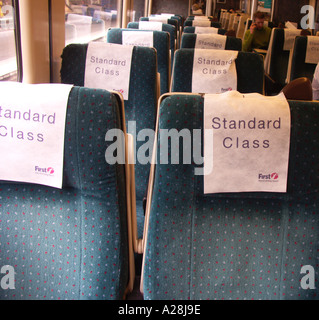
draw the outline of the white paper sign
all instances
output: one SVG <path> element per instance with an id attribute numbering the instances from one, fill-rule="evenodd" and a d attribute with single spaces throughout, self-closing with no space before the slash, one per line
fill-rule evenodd
<path id="1" fill-rule="evenodd" d="M 213 141 L 205 141 L 204 148 L 204 172 L 208 174 L 204 175 L 204 193 L 245 192 L 286 192 L 287 184 L 290 137 L 290 109 L 284 95 L 266 97 L 259 94 L 241 94 L 236 91 L 223 94 L 205 96 L 204 113 L 204 130 L 213 130 Z M 207 171 L 206 166 L 212 170 Z"/>
<path id="2" fill-rule="evenodd" d="M 227 37 L 223 35 L 213 34 L 197 34 L 196 38 L 195 49 L 208 49 L 225 50 L 226 43 Z"/>
<path id="3" fill-rule="evenodd" d="M 153 47 L 153 32 L 143 31 L 123 31 L 122 34 L 122 45 L 138 46 L 149 47 Z"/>
<path id="4" fill-rule="evenodd" d="M 285 23 L 285 27 L 288 29 L 295 30 L 297 29 L 297 25 L 298 24 L 294 23 L 288 21 Z"/>
<path id="5" fill-rule="evenodd" d="M 4 180 L 20 182 L 34 183 L 62 189 L 64 146 L 65 122 L 68 98 L 72 86 L 61 84 L 42 84 L 34 85 L 9 82 L 0 82 L 0 147 L 1 151 L 0 164 L 0 180 Z"/>
<path id="6" fill-rule="evenodd" d="M 293 48 L 295 37 L 300 35 L 301 31 L 297 29 L 284 29 L 284 43 L 283 50 L 289 50 L 293 49 Z"/>
<path id="7" fill-rule="evenodd" d="M 128 100 L 129 96 L 129 89 L 132 55 L 134 46 L 127 46 L 116 44 L 97 42 L 91 42 L 88 46 L 86 61 L 84 87 L 97 88 L 113 91 L 117 91 L 123 95 L 124 100 Z"/>
<path id="8" fill-rule="evenodd" d="M 209 17 L 207 16 L 194 16 L 194 20 L 205 20 L 206 22 L 206 20 L 210 21 Z"/>
<path id="9" fill-rule="evenodd" d="M 162 27 L 163 23 L 155 21 L 140 21 L 139 24 L 139 29 L 142 30 L 149 30 L 162 31 Z"/>
<path id="10" fill-rule="evenodd" d="M 193 20 L 192 22 L 192 26 L 197 27 L 211 27 L 211 21 L 209 20 Z"/>
<path id="11" fill-rule="evenodd" d="M 205 49 L 194 49 L 194 59 L 192 81 L 192 92 L 201 93 L 222 93 L 228 91 L 237 90 L 237 75 L 235 61 L 238 55 L 238 51 Z"/>
<path id="12" fill-rule="evenodd" d="M 307 36 L 307 49 L 305 62 L 307 63 L 316 64 L 319 62 L 319 37 L 317 36 Z"/>
<path id="13" fill-rule="evenodd" d="M 208 34 L 206 33 L 218 34 L 218 28 L 210 27 L 195 27 L 195 33 L 198 34 Z"/>
<path id="14" fill-rule="evenodd" d="M 149 19 L 149 21 L 153 22 L 157 22 L 155 21 L 167 24 L 168 20 L 168 18 L 164 16 L 165 17 L 161 16 L 150 16 Z"/>
<path id="15" fill-rule="evenodd" d="M 161 13 L 161 16 L 164 16 L 168 18 L 175 16 L 175 14 L 169 13 Z"/>

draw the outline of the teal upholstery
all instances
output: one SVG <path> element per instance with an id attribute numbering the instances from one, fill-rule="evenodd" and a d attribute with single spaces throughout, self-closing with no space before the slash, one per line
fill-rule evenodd
<path id="1" fill-rule="evenodd" d="M 0 266 L 9 265 L 13 267 L 15 272 L 15 289 L 0 290 L 0 300 L 59 300 L 122 299 L 128 282 L 128 235 L 125 182 L 125 173 L 123 165 L 109 165 L 105 159 L 105 152 L 111 142 L 105 142 L 105 135 L 108 129 L 117 128 L 123 130 L 122 125 L 123 116 L 120 111 L 117 96 L 107 91 L 73 87 L 69 96 L 66 120 L 64 155 L 63 189 L 57 189 L 41 185 L 0 181 Z"/>
<path id="2" fill-rule="evenodd" d="M 170 36 L 170 46 L 171 60 L 172 62 L 174 58 L 175 48 L 176 30 L 175 26 L 168 24 L 163 24 L 162 27 L 162 31 L 168 32 Z M 129 22 L 126 28 L 139 29 L 139 22 Z"/>
<path id="3" fill-rule="evenodd" d="M 183 31 L 183 33 L 195 33 L 195 27 L 191 26 L 186 26 Z M 218 34 L 224 35 L 227 31 L 226 29 L 219 28 L 218 30 Z"/>
<path id="4" fill-rule="evenodd" d="M 133 52 L 131 73 L 129 91 L 129 100 L 125 101 L 125 114 L 126 124 L 129 134 L 128 122 L 136 121 L 136 133 L 143 129 L 147 128 L 154 129 L 156 116 L 157 100 L 157 91 L 156 87 L 157 75 L 157 58 L 155 48 L 139 47 L 134 47 Z M 61 79 L 62 83 L 73 84 L 79 86 L 84 86 L 85 59 L 86 59 L 87 44 L 72 44 L 64 48 L 62 56 Z M 135 166 L 136 195 L 138 228 L 139 237 L 142 237 L 144 226 L 144 217 L 143 200 L 146 195 L 149 172 L 149 164 L 143 165 L 137 162 Z M 137 151 L 143 142 L 136 141 Z"/>
<path id="5" fill-rule="evenodd" d="M 203 176 L 194 175 L 194 164 L 176 165 L 158 163 L 162 152 L 159 147 L 152 198 L 148 235 L 146 243 L 143 278 L 144 299 L 182 299 L 186 300 L 229 299 L 266 299 L 272 300 L 319 299 L 318 279 L 319 275 L 319 217 L 318 213 L 319 197 L 319 144 L 317 124 L 319 117 L 319 103 L 289 101 L 292 125 L 288 185 L 288 193 L 251 193 L 203 194 Z M 159 133 L 158 142 L 163 129 L 176 129 L 180 132 L 186 127 L 192 133 L 194 129 L 203 129 L 203 98 L 198 95 L 177 94 L 165 99 L 160 105 Z M 302 289 L 300 281 L 305 274 L 301 274 L 301 266 L 311 265 L 315 271 L 315 289 Z M 182 155 L 182 142 L 179 151 Z"/>
<path id="6" fill-rule="evenodd" d="M 181 48 L 195 48 L 197 34 L 193 33 L 184 33 L 182 37 L 181 44 Z M 229 37 L 227 36 L 225 49 L 228 50 L 241 51 L 242 49 L 242 40 L 238 38 L 233 37 Z"/>
<path id="7" fill-rule="evenodd" d="M 170 62 L 169 49 L 170 51 L 169 37 L 168 33 L 163 31 L 148 31 L 153 33 L 153 45 L 157 52 L 158 66 L 158 71 L 160 75 L 161 94 L 167 93 L 169 91 L 170 67 Z M 129 28 L 127 29 L 113 28 L 108 31 L 107 38 L 107 42 L 112 43 L 122 44 L 122 31 L 144 31 L 142 30 L 136 30 Z"/>
<path id="8" fill-rule="evenodd" d="M 312 81 L 315 70 L 317 64 L 313 64 L 307 63 L 305 61 L 307 49 L 308 37 L 304 36 L 297 36 L 295 40 L 293 51 L 292 59 L 291 62 L 290 81 L 291 81 L 298 78 L 305 77 Z"/>
<path id="9" fill-rule="evenodd" d="M 273 81 L 274 81 L 282 87 L 286 84 L 287 73 L 289 61 L 289 57 L 290 51 L 283 50 L 284 44 L 284 29 L 274 28 L 273 31 L 274 32 L 273 37 L 272 49 L 270 53 L 269 75 Z"/>
<path id="10" fill-rule="evenodd" d="M 219 22 L 211 21 L 211 27 L 220 28 L 221 28 L 221 24 Z M 195 20 L 185 20 L 184 25 L 184 27 L 191 26 L 193 26 L 193 21 Z"/>
<path id="11" fill-rule="evenodd" d="M 183 29 L 183 26 L 185 19 L 182 15 L 175 14 L 175 15 L 170 18 L 177 19 L 178 19 L 179 23 L 181 28 Z"/>
<path id="12" fill-rule="evenodd" d="M 242 93 L 248 93 L 252 92 L 263 93 L 264 70 L 262 57 L 259 55 L 254 53 L 238 52 L 238 56 L 236 60 L 237 80 L 237 90 Z M 194 49 L 184 49 L 176 50 L 175 56 L 173 73 L 172 76 L 172 92 L 191 92 L 192 88 L 192 75 L 194 56 Z"/>
<path id="13" fill-rule="evenodd" d="M 171 15 L 171 19 L 177 20 L 178 22 L 178 30 L 180 30 L 183 26 L 183 20 L 182 16 L 176 15 L 172 16 Z"/>

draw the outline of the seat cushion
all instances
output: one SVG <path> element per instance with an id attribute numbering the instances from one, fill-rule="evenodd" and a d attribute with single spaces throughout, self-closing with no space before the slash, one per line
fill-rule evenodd
<path id="1" fill-rule="evenodd" d="M 0 299 L 42 300 L 49 299 L 57 300 L 72 299 L 122 299 L 128 280 L 128 250 L 126 201 L 125 188 L 125 173 L 122 165 L 109 165 L 105 160 L 105 150 L 111 142 L 105 141 L 105 132 L 111 128 L 122 128 L 116 97 L 107 91 L 73 87 L 68 101 L 65 136 L 63 189 L 57 189 L 40 185 L 5 182 L 0 182 L 0 265 L 11 265 L 15 271 L 15 290 L 0 290 Z"/>
<path id="2" fill-rule="evenodd" d="M 195 164 L 159 164 L 162 150 L 158 147 L 158 153 L 148 235 L 145 253 L 144 276 L 144 299 L 180 299 L 184 300 L 231 299 L 237 300 L 250 299 L 318 299 L 319 289 L 305 291 L 300 285 L 302 265 L 311 265 L 315 270 L 315 280 L 319 275 L 318 265 L 319 237 L 318 233 L 319 221 L 317 212 L 319 184 L 319 143 L 316 123 L 319 117 L 319 103 L 290 101 L 291 119 L 292 123 L 288 186 L 288 193 L 245 193 L 211 194 L 203 195 L 203 176 L 194 175 Z M 181 95 L 165 98 L 160 110 L 159 130 L 175 128 L 179 131 L 185 128 L 190 130 L 203 128 L 203 98 L 198 95 Z M 182 155 L 182 142 L 178 153 Z"/>

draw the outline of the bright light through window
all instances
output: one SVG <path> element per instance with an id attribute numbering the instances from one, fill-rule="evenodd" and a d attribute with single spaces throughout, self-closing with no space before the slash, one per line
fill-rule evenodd
<path id="1" fill-rule="evenodd" d="M 11 0 L 3 1 L 0 0 L 0 81 L 17 81 L 17 70 L 16 51 L 14 29 L 14 11 Z"/>
<path id="2" fill-rule="evenodd" d="M 120 9 L 121 0 L 86 0 L 82 1 L 74 0 L 67 0 L 65 8 L 65 31 L 66 45 L 72 43 L 86 43 L 93 40 L 103 39 L 106 35 L 108 28 L 113 27 L 119 27 Z"/>

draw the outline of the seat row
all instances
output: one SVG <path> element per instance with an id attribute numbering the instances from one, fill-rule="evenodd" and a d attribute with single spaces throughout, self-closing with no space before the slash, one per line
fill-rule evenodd
<path id="1" fill-rule="evenodd" d="M 305 77 L 311 81 L 313 80 L 313 77 L 316 66 L 319 61 L 319 56 L 317 48 L 319 44 L 319 36 L 309 36 L 301 35 L 302 30 L 293 30 L 278 28 L 274 28 L 271 36 L 269 48 L 264 63 L 265 72 L 270 78 L 273 86 L 275 86 L 274 92 L 281 90 L 285 85 L 298 78 Z M 312 54 L 308 56 L 309 51 Z"/>
<path id="2" fill-rule="evenodd" d="M 132 290 L 134 281 L 134 253 L 144 254 L 142 290 L 145 299 L 286 298 L 314 298 L 313 292 L 304 291 L 298 286 L 295 271 L 291 274 L 287 264 L 297 256 L 298 261 L 317 259 L 318 239 L 312 229 L 319 221 L 308 209 L 317 205 L 316 194 L 318 175 L 316 169 L 308 170 L 318 157 L 317 139 L 309 141 L 308 137 L 316 134 L 315 123 L 310 120 L 317 117 L 317 104 L 310 102 L 290 102 L 293 123 L 289 186 L 287 194 L 250 194 L 202 195 L 202 178 L 194 177 L 194 165 L 161 164 L 150 160 L 161 153 L 157 142 L 162 129 L 190 130 L 203 129 L 202 118 L 204 95 L 193 91 L 195 49 L 191 48 L 198 35 L 190 34 L 181 41 L 182 48 L 174 53 L 172 74 L 169 65 L 160 70 L 160 61 L 169 61 L 170 38 L 167 32 L 152 30 L 154 47 L 133 46 L 128 99 L 110 89 L 86 88 L 86 62 L 91 58 L 88 54 L 89 44 L 70 44 L 62 52 L 61 83 L 73 85 L 68 102 L 65 136 L 63 186 L 62 190 L 34 185 L 16 184 L 5 182 L 0 185 L 1 224 L 2 238 L 7 239 L 1 254 L 2 264 L 13 265 L 17 274 L 15 291 L 1 291 L 1 299 L 122 299 Z M 236 75 L 236 90 L 242 93 L 264 93 L 264 76 L 263 59 L 259 54 L 236 51 L 237 39 L 229 37 L 225 43 L 225 50 L 212 50 L 206 64 L 207 70 L 229 61 L 229 54 L 235 53 L 236 58 L 232 62 Z M 117 152 L 125 155 L 125 162 L 113 164 L 105 156 L 115 142 L 106 138 L 113 128 L 123 132 L 123 139 L 118 136 Z M 123 44 L 123 32 L 133 32 L 134 28 L 108 30 L 108 43 Z M 299 239 L 306 233 L 310 241 L 293 243 L 286 231 L 296 226 L 303 219 L 305 227 L 293 235 Z M 256 251 L 257 243 L 260 249 L 266 241 L 270 244 L 268 257 L 261 260 L 262 251 Z M 225 258 L 239 255 L 234 263 L 246 266 L 237 270 L 235 279 L 232 272 L 234 261 Z M 99 67 L 116 63 L 100 53 Z M 305 149 L 314 151 L 312 155 L 294 164 Z M 272 277 L 260 276 L 259 280 L 247 271 L 253 269 L 256 274 L 267 273 Z M 251 221 L 256 223 L 255 233 L 262 236 L 251 237 Z M 288 272 L 293 290 L 288 288 L 284 279 Z M 165 40 L 166 50 L 157 42 L 161 37 Z M 211 268 L 212 264 L 221 264 L 226 268 Z M 292 252 L 302 252 L 293 256 L 286 253 L 292 247 Z M 225 234 L 224 245 L 220 243 L 220 234 Z M 38 239 L 37 243 L 24 241 L 28 238 Z M 56 244 L 58 233 L 61 245 Z M 139 161 L 142 154 L 147 161 Z M 199 245 L 212 242 L 213 246 Z M 255 246 L 251 247 L 247 242 L 254 242 Z M 155 136 L 146 134 L 155 131 Z M 43 231 L 41 225 L 48 226 Z M 245 250 L 241 244 L 247 243 Z"/>
<path id="3" fill-rule="evenodd" d="M 205 96 L 193 93 L 169 93 L 161 97 L 156 124 L 154 157 L 159 159 L 151 163 L 147 195 L 145 230 L 146 237 L 140 246 L 143 252 L 142 291 L 145 299 L 181 299 L 185 300 L 220 299 L 318 299 L 318 288 L 310 278 L 308 287 L 301 280 L 304 266 L 317 278 L 316 262 L 318 258 L 319 240 L 316 230 L 319 225 L 317 213 L 319 176 L 317 165 L 319 158 L 316 120 L 319 116 L 318 102 L 289 101 L 291 124 L 287 193 L 258 193 L 252 192 L 203 194 L 203 177 L 195 174 L 198 163 L 160 163 L 164 152 L 159 142 L 167 130 L 189 131 L 193 141 L 196 130 L 202 132 L 201 141 L 203 141 L 203 110 Z M 117 92 L 74 86 L 69 95 L 66 122 L 64 156 L 63 185 L 61 190 L 36 184 L 2 181 L 0 185 L 0 215 L 1 247 L 0 258 L 2 269 L 13 268 L 12 279 L 7 280 L 8 287 L 0 289 L 0 299 L 54 299 L 122 299 L 132 290 L 134 281 L 133 224 L 134 192 L 131 188 L 134 180 L 134 165 L 129 165 L 129 139 L 126 135 L 125 115 L 122 97 Z M 125 138 L 117 141 L 117 151 L 124 150 L 125 163 L 109 163 L 106 156 L 114 141 L 107 136 L 114 129 L 120 130 Z M 170 145 L 168 152 L 176 153 L 176 146 Z M 183 154 L 183 149 L 179 146 L 179 155 Z"/>
<path id="4" fill-rule="evenodd" d="M 265 20 L 265 24 L 272 29 L 270 41 L 268 50 L 264 53 L 265 57 L 264 65 L 266 78 L 265 87 L 265 91 L 266 95 L 276 94 L 286 85 L 299 78 L 307 78 L 311 83 L 316 66 L 319 61 L 319 56 L 316 49 L 317 43 L 319 38 L 317 36 L 312 36 L 308 30 L 297 29 L 293 23 L 287 22 L 285 25 L 277 27 L 271 22 Z M 222 27 L 227 30 L 234 30 L 237 38 L 243 39 L 244 34 L 250 27 L 252 20 L 245 13 L 232 13 L 222 10 L 219 21 Z M 312 50 L 312 58 L 309 61 L 308 54 Z"/>
<path id="5" fill-rule="evenodd" d="M 154 129 L 157 111 L 157 103 L 159 96 L 168 92 L 193 92 L 193 71 L 195 51 L 193 45 L 196 40 L 196 34 L 187 33 L 183 35 L 182 43 L 183 47 L 174 53 L 173 69 L 171 74 L 169 60 L 169 38 L 167 32 L 152 31 L 154 48 L 137 46 L 133 48 L 129 85 L 129 98 L 125 100 L 126 126 L 128 127 L 130 121 L 136 121 L 136 133 L 145 128 Z M 234 64 L 237 76 L 237 90 L 243 93 L 254 92 L 263 94 L 264 87 L 263 60 L 259 54 L 239 52 Z M 71 44 L 64 49 L 62 56 L 61 79 L 63 83 L 85 86 L 85 69 L 88 48 L 88 44 Z M 136 174 L 136 210 L 139 223 L 138 231 L 139 239 L 143 236 L 144 216 L 143 202 L 147 189 L 149 168 L 136 164 L 135 168 Z M 214 55 L 219 52 L 223 53 L 239 50 L 242 45 L 238 39 L 230 37 L 225 37 L 225 50 L 209 50 L 210 58 L 214 60 Z M 114 28 L 109 30 L 107 39 L 109 43 L 123 44 L 123 33 L 131 33 L 136 30 L 131 28 L 125 29 Z M 119 46 L 118 50 L 125 50 L 125 46 Z M 130 23 L 134 28 L 137 23 Z M 106 50 L 113 50 L 111 46 Z M 143 143 L 138 143 L 137 148 Z M 158 81 L 158 72 L 160 76 Z"/>

